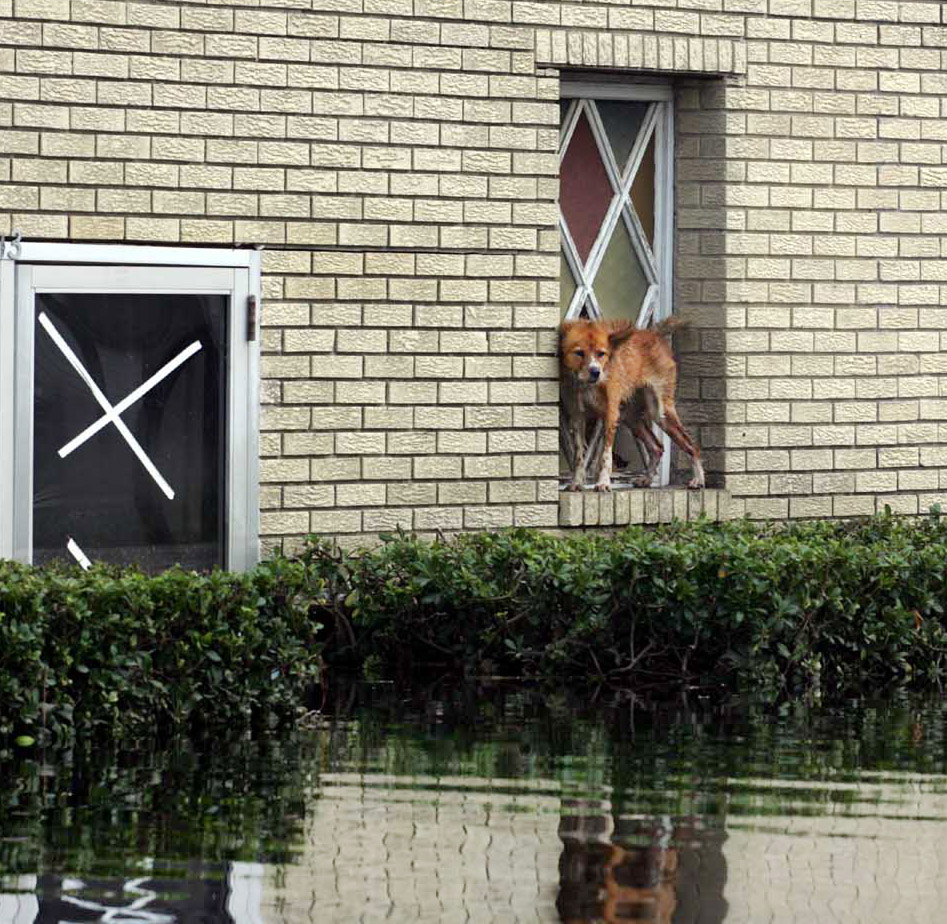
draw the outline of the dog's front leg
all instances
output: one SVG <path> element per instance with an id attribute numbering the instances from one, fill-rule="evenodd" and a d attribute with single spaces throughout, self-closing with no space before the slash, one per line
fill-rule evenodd
<path id="1" fill-rule="evenodd" d="M 570 414 L 570 427 L 572 439 L 574 457 L 573 478 L 568 490 L 573 491 L 580 491 L 584 488 L 586 477 L 585 457 L 586 453 L 585 437 L 586 425 L 585 416 L 579 409 Z"/>
<path id="2" fill-rule="evenodd" d="M 604 435 L 600 471 L 595 490 L 601 492 L 611 492 L 611 477 L 613 449 L 620 417 L 620 405 L 609 396 L 604 421 Z"/>

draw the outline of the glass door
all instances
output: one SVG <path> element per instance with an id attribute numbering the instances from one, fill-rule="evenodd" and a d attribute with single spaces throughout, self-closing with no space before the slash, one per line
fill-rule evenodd
<path id="1" fill-rule="evenodd" d="M 18 268 L 15 535 L 21 556 L 39 565 L 58 560 L 138 565 L 151 572 L 177 564 L 194 569 L 232 566 L 231 498 L 238 483 L 244 483 L 248 436 L 244 403 L 234 399 L 247 388 L 246 325 L 241 326 L 249 283 L 247 270 L 224 268 L 60 266 L 22 266 Z"/>

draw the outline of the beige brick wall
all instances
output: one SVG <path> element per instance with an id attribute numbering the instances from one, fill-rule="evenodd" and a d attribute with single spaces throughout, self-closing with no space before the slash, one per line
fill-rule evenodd
<path id="1" fill-rule="evenodd" d="M 559 75 L 563 70 L 662 75 L 677 82 L 677 310 L 695 325 L 681 338 L 683 415 L 698 433 L 717 483 L 726 480 L 736 513 L 757 516 L 852 515 L 885 505 L 912 512 L 940 499 L 947 468 L 947 390 L 940 351 L 947 292 L 941 200 L 947 180 L 947 21 L 935 0 L 672 0 L 568 3 L 551 0 L 0 0 L 0 235 L 19 227 L 29 239 L 207 245 L 264 244 L 262 503 L 265 542 L 290 548 L 308 530 L 351 536 L 403 527 L 424 531 L 558 523 L 556 339 L 559 260 L 556 218 Z"/>
<path id="2" fill-rule="evenodd" d="M 762 517 L 850 516 L 884 508 L 914 514 L 947 499 L 945 406 L 939 396 L 947 391 L 944 333 L 947 301 L 942 208 L 947 179 L 947 78 L 947 6 L 937 2 L 868 2 L 864 0 L 774 0 L 744 3 L 746 78 L 683 86 L 678 101 L 678 308 L 696 323 L 684 346 L 683 365 L 699 372 L 689 380 L 685 419 L 702 420 L 701 440 L 733 495 L 732 512 Z M 704 369 L 723 371 L 720 379 L 700 376 Z"/>

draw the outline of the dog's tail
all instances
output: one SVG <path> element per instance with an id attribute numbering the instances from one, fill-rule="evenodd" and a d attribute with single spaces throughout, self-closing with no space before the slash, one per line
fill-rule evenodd
<path id="1" fill-rule="evenodd" d="M 687 327 L 689 322 L 683 319 L 671 316 L 653 326 L 652 330 L 661 336 L 666 338 L 670 338 L 676 330 L 682 329 Z"/>

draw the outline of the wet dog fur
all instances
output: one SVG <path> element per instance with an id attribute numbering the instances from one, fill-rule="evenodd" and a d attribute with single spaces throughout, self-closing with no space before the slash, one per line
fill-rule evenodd
<path id="1" fill-rule="evenodd" d="M 658 468 L 664 449 L 650 426 L 655 422 L 691 460 L 694 474 L 687 487 L 704 488 L 705 476 L 698 446 L 684 428 L 675 406 L 677 367 L 668 338 L 683 323 L 673 317 L 650 329 L 639 329 L 627 322 L 578 320 L 564 322 L 560 329 L 560 386 L 573 444 L 575 466 L 569 490 L 583 490 L 586 477 L 584 463 L 587 420 L 594 419 L 604 420 L 604 439 L 596 491 L 610 491 L 613 448 L 618 427 L 623 417 L 642 448 L 647 469 L 634 483 L 649 486 Z"/>

